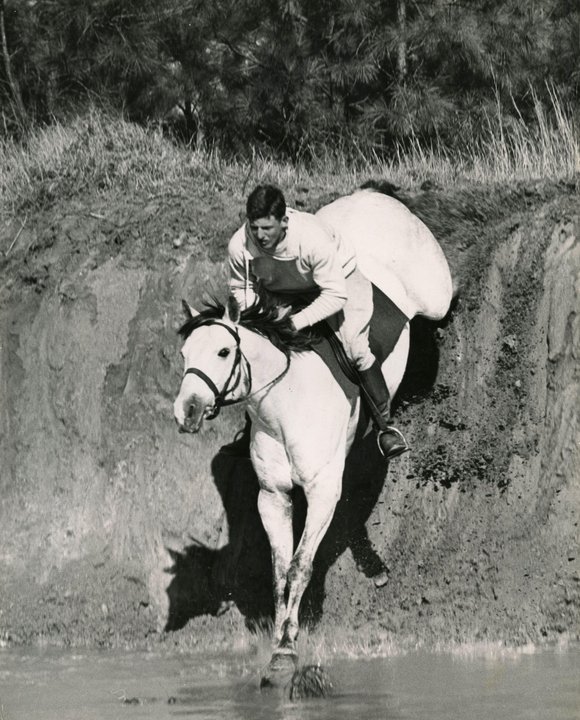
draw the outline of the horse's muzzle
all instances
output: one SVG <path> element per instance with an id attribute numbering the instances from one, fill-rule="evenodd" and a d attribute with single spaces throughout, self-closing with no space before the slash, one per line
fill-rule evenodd
<path id="1" fill-rule="evenodd" d="M 196 434 L 201 428 L 206 412 L 203 408 L 196 407 L 196 404 L 190 401 L 181 402 L 178 398 L 174 404 L 174 416 L 179 428 L 179 432 Z"/>

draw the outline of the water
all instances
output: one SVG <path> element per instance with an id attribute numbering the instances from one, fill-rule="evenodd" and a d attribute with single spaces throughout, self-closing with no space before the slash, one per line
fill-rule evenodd
<path id="1" fill-rule="evenodd" d="M 0 720 L 163 720 L 187 718 L 221 720 L 352 720 L 547 720 L 578 720 L 580 716 L 580 647 L 507 652 L 492 648 L 439 654 L 418 652 L 381 659 L 358 660 L 334 660 L 326 664 L 337 690 L 332 698 L 291 703 L 275 695 L 262 695 L 258 689 L 259 667 L 255 658 L 158 653 L 0 649 Z"/>

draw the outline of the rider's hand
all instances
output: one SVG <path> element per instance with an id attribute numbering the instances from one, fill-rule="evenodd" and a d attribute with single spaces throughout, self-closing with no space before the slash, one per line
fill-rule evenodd
<path id="1" fill-rule="evenodd" d="M 281 306 L 278 310 L 277 318 L 278 320 L 282 320 L 286 318 L 291 315 L 292 311 L 292 307 L 290 306 Z"/>

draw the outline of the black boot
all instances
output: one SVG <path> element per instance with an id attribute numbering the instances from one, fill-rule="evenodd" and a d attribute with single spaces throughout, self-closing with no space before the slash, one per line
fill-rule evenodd
<path id="1" fill-rule="evenodd" d="M 376 360 L 369 369 L 358 372 L 362 392 L 367 402 L 377 434 L 378 447 L 385 458 L 389 460 L 395 458 L 410 449 L 402 433 L 396 428 L 390 425 L 390 395 L 379 365 Z"/>
<path id="2" fill-rule="evenodd" d="M 238 432 L 232 442 L 221 447 L 218 452 L 219 454 L 239 458 L 250 459 L 250 453 L 251 421 L 246 412 L 245 419 L 245 425 L 243 429 Z"/>

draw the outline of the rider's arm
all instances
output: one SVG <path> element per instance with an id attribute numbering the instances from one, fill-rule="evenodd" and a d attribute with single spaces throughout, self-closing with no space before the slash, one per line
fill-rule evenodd
<path id="1" fill-rule="evenodd" d="M 301 262 L 310 269 L 314 282 L 320 289 L 320 294 L 312 303 L 292 317 L 293 326 L 298 330 L 316 323 L 339 312 L 346 302 L 347 298 L 345 272 L 334 244 L 324 236 L 320 235 L 312 242 L 303 243 L 303 251 L 301 255 Z"/>
<path id="2" fill-rule="evenodd" d="M 249 263 L 249 259 L 245 250 L 245 229 L 243 226 L 234 234 L 229 243 L 228 248 L 229 282 L 229 289 L 231 294 L 236 300 L 242 310 L 250 306 L 255 301 L 255 288 L 252 276 L 250 274 Z"/>

